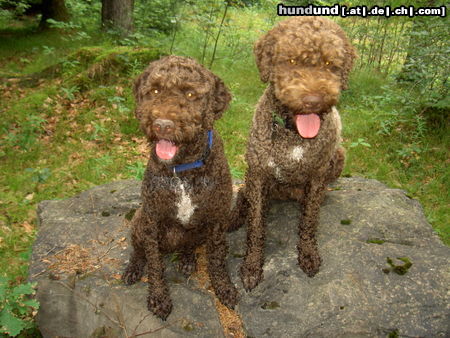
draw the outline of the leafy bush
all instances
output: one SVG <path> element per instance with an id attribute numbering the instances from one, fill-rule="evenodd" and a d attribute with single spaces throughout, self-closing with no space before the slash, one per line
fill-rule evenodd
<path id="1" fill-rule="evenodd" d="M 177 20 L 177 10 L 179 7 L 180 0 L 137 0 L 135 3 L 134 14 L 134 18 L 137 29 L 145 33 L 152 33 L 152 31 L 156 31 L 166 33 L 170 33 L 175 27 Z"/>
<path id="2" fill-rule="evenodd" d="M 261 2 L 261 0 L 228 0 L 231 5 L 231 6 L 239 8 L 242 7 L 251 7 L 259 5 Z"/>
<path id="3" fill-rule="evenodd" d="M 89 28 L 97 29 L 100 27 L 101 15 L 101 0 L 87 0 L 83 1 L 75 0 L 65 0 L 66 5 L 70 14 L 71 22 L 69 23 L 84 30 Z"/>
<path id="4" fill-rule="evenodd" d="M 16 16 L 23 15 L 25 12 L 31 5 L 36 3 L 36 0 L 0 0 L 0 10 L 5 11 L 9 10 L 12 15 Z"/>
<path id="5" fill-rule="evenodd" d="M 11 11 L 10 11 L 3 9 L 0 8 L 0 27 L 4 27 L 8 25 L 9 21 L 10 23 L 14 17 L 14 13 Z"/>
<path id="6" fill-rule="evenodd" d="M 35 1 L 25 0 L 0 0 L 0 27 L 5 27 L 9 25 L 14 19 L 24 14 L 25 12 L 31 5 Z"/>
<path id="7" fill-rule="evenodd" d="M 448 54 L 450 50 L 450 28 L 447 22 L 439 17 L 422 17 L 416 19 L 409 32 L 409 45 L 402 69 L 397 75 L 397 80 L 407 86 L 415 89 L 417 93 L 417 97 L 415 100 L 417 104 L 417 110 L 423 112 L 429 120 L 443 122 L 448 117 L 450 110 L 450 91 Z"/>
<path id="8" fill-rule="evenodd" d="M 33 327 L 33 318 L 39 307 L 39 303 L 35 299 L 31 299 L 29 296 L 35 294 L 35 284 L 28 283 L 19 285 L 14 287 L 10 287 L 10 282 L 7 278 L 0 277 L 0 333 L 15 336 L 22 332 L 22 331 Z"/>

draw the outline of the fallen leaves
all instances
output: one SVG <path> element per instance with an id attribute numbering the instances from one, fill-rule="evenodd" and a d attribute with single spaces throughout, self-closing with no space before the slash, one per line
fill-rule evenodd
<path id="1" fill-rule="evenodd" d="M 107 248 L 105 252 L 99 254 L 95 247 L 87 247 L 77 244 L 70 244 L 66 248 L 55 254 L 41 260 L 43 262 L 48 264 L 48 268 L 54 275 L 67 274 L 75 274 L 77 275 L 89 273 L 99 269 L 106 264 L 116 264 L 118 259 L 107 257 L 112 247 Z"/>
<path id="2" fill-rule="evenodd" d="M 214 299 L 215 306 L 218 313 L 221 324 L 226 338 L 244 338 L 245 336 L 242 322 L 239 316 L 235 311 L 228 308 L 219 301 L 215 294 L 210 281 L 207 269 L 207 263 L 206 250 L 205 246 L 198 247 L 195 252 L 197 256 L 197 271 L 191 276 L 199 283 L 200 287 L 207 290 Z"/>
<path id="3" fill-rule="evenodd" d="M 34 226 L 32 225 L 27 221 L 25 221 L 25 222 L 21 224 L 21 226 L 26 233 L 29 234 L 33 233 L 34 231 Z"/>
<path id="4" fill-rule="evenodd" d="M 49 269 L 55 272 L 60 274 L 65 273 L 75 273 L 77 274 L 89 272 L 95 269 L 98 264 L 98 262 L 95 258 L 91 256 L 90 250 L 79 245 L 75 244 L 71 244 L 61 252 L 57 254 L 46 259 L 41 260 L 45 263 L 49 264 Z"/>
<path id="5" fill-rule="evenodd" d="M 84 244 L 73 243 L 61 250 L 51 255 L 44 257 L 41 261 L 48 264 L 48 272 L 56 278 L 60 278 L 60 275 L 66 274 L 71 275 L 79 275 L 93 272 L 108 266 L 113 271 L 118 271 L 122 262 L 115 257 L 118 252 L 113 250 L 124 250 L 128 247 L 126 238 L 122 233 L 128 229 L 125 227 L 121 227 L 113 232 L 106 232 L 102 234 L 98 234 L 96 239 L 91 240 Z M 115 273 L 108 273 L 108 278 L 118 279 L 119 274 Z"/>

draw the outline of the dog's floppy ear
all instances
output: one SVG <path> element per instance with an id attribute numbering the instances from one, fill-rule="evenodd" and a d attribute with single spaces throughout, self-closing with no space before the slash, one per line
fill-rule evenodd
<path id="1" fill-rule="evenodd" d="M 141 103 L 143 99 L 143 93 L 142 88 L 143 90 L 143 85 L 146 81 L 150 73 L 149 69 L 148 68 L 144 70 L 144 72 L 137 77 L 134 82 L 133 89 L 134 96 L 137 104 Z"/>
<path id="2" fill-rule="evenodd" d="M 228 105 L 231 100 L 231 95 L 229 91 L 223 82 L 220 78 L 213 74 L 214 78 L 215 85 L 214 92 L 214 100 L 213 107 L 214 119 L 219 119 L 224 111 L 228 108 Z"/>
<path id="3" fill-rule="evenodd" d="M 139 107 L 142 102 L 144 98 L 145 90 L 145 84 L 151 72 L 153 67 L 152 68 L 153 61 L 143 72 L 142 74 L 141 74 L 135 79 L 133 87 L 133 92 L 135 99 L 136 105 L 135 114 L 136 118 L 141 119 L 142 115 L 140 111 L 139 112 Z"/>
<path id="4" fill-rule="evenodd" d="M 272 60 L 274 52 L 275 40 L 273 33 L 269 32 L 263 36 L 255 43 L 254 48 L 254 53 L 258 69 L 259 69 L 261 81 L 265 82 L 269 81 L 272 70 Z"/>

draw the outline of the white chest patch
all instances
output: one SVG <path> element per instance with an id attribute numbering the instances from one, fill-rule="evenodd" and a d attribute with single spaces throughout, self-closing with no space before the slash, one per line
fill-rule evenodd
<path id="1" fill-rule="evenodd" d="M 279 168 L 271 157 L 270 157 L 268 162 L 267 163 L 268 169 L 269 167 L 272 171 L 274 175 L 277 179 L 281 180 L 282 176 L 281 177 L 281 172 L 280 168 Z"/>
<path id="2" fill-rule="evenodd" d="M 290 159 L 298 162 L 302 160 L 303 158 L 304 149 L 300 146 L 295 146 L 297 147 L 293 147 L 290 154 Z"/>
<path id="3" fill-rule="evenodd" d="M 282 180 L 283 177 L 282 176 L 281 171 L 279 167 L 275 167 L 274 173 L 275 177 L 279 180 Z"/>
<path id="4" fill-rule="evenodd" d="M 334 105 L 332 108 L 332 118 L 334 122 L 336 127 L 337 139 L 338 147 L 342 141 L 341 133 L 342 131 L 342 125 L 340 116 L 338 111 Z"/>
<path id="5" fill-rule="evenodd" d="M 183 224 L 187 224 L 192 216 L 196 207 L 192 202 L 192 201 L 189 195 L 186 191 L 183 183 L 181 183 L 178 188 L 179 198 L 177 205 L 176 205 L 178 209 L 177 213 L 177 217 L 180 221 Z"/>

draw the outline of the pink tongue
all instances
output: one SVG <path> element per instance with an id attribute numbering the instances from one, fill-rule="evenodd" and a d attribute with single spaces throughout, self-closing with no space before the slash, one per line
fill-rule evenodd
<path id="1" fill-rule="evenodd" d="M 300 135 L 304 138 L 312 138 L 316 137 L 319 131 L 321 122 L 320 117 L 316 114 L 300 114 L 295 116 L 295 121 L 297 129 Z"/>
<path id="2" fill-rule="evenodd" d="M 164 160 L 168 160 L 172 159 L 175 155 L 178 149 L 178 147 L 173 143 L 169 141 L 165 140 L 160 140 L 156 145 L 156 153 L 159 158 Z"/>

